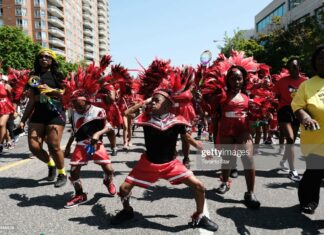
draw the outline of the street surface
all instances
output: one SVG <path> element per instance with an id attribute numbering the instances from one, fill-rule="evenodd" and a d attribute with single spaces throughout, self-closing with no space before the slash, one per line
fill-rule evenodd
<path id="1" fill-rule="evenodd" d="M 90 162 L 88 166 L 84 166 L 81 174 L 84 191 L 88 193 L 89 202 L 71 209 L 63 209 L 64 205 L 74 192 L 72 185 L 69 183 L 62 188 L 54 188 L 53 183 L 44 181 L 47 174 L 47 166 L 31 156 L 28 147 L 26 136 L 22 136 L 14 149 L 5 151 L 0 157 L 0 234 L 26 234 L 30 235 L 79 234 L 164 234 L 168 233 L 191 234 L 213 234 L 201 229 L 190 229 L 187 224 L 190 220 L 190 216 L 195 210 L 195 203 L 192 191 L 183 185 L 173 186 L 162 180 L 147 190 L 135 187 L 132 194 L 131 203 L 136 212 L 135 218 L 128 223 L 118 227 L 111 227 L 110 222 L 110 217 L 123 207 L 117 196 L 113 197 L 108 196 L 106 189 L 102 183 L 102 172 L 100 167 Z M 261 208 L 255 211 L 246 208 L 242 202 L 246 187 L 241 162 L 238 162 L 239 172 L 239 178 L 233 179 L 231 190 L 222 196 L 216 194 L 215 190 L 220 184 L 217 160 L 203 161 L 200 154 L 193 151 L 191 155 L 191 168 L 199 179 L 206 185 L 206 202 L 205 211 L 207 215 L 219 225 L 218 234 L 313 234 L 324 233 L 324 207 L 320 204 L 314 215 L 299 214 L 297 191 L 298 184 L 288 179 L 286 174 L 278 170 L 280 158 L 276 145 L 268 145 L 260 148 L 261 154 L 256 155 L 257 174 L 255 192 L 257 197 L 261 202 Z M 133 146 L 129 152 L 122 151 L 122 138 L 116 138 L 120 150 L 117 156 L 112 158 L 115 171 L 115 185 L 119 186 L 136 163 L 144 149 L 142 128 L 137 128 L 133 140 Z M 297 166 L 303 174 L 304 166 L 299 149 L 296 147 Z M 63 149 L 67 141 L 69 134 L 67 126 L 62 143 Z M 106 149 L 110 152 L 108 140 L 105 136 Z M 205 141 L 206 148 L 212 148 L 212 144 Z M 69 159 L 66 159 L 66 168 L 69 169 Z M 178 142 L 178 151 L 181 147 L 181 142 Z M 320 197 L 324 198 L 323 189 Z"/>

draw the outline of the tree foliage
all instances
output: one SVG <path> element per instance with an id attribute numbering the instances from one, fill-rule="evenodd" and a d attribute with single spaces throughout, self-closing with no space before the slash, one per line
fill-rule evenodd
<path id="1" fill-rule="evenodd" d="M 6 72 L 9 67 L 17 69 L 32 69 L 34 60 L 35 56 L 35 53 L 40 49 L 40 45 L 34 43 L 32 39 L 23 32 L 20 28 L 9 26 L 2 26 L 0 29 L 0 58 L 2 65 L 3 72 Z"/>
<path id="2" fill-rule="evenodd" d="M 225 45 L 221 52 L 229 53 L 230 48 L 246 51 L 247 56 L 253 55 L 259 62 L 266 63 L 272 67 L 272 73 L 278 73 L 285 64 L 285 63 L 290 57 L 295 56 L 299 57 L 303 66 L 303 70 L 308 76 L 312 76 L 312 72 L 310 63 L 311 55 L 316 46 L 324 42 L 324 32 L 323 28 L 324 22 L 322 17 L 316 16 L 318 17 L 308 17 L 302 22 L 295 22 L 291 24 L 286 28 L 282 27 L 280 17 L 274 17 L 270 26 L 271 28 L 270 33 L 259 34 L 257 39 L 244 39 L 240 33 L 241 32 L 236 32 L 232 39 L 225 35 Z M 256 43 L 259 46 L 255 46 Z"/>

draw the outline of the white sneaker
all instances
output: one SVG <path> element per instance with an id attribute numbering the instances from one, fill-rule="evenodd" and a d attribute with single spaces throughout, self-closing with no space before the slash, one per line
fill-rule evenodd
<path id="1" fill-rule="evenodd" d="M 283 157 L 285 150 L 285 148 L 283 147 L 281 148 L 279 148 L 278 155 L 282 155 Z"/>
<path id="2" fill-rule="evenodd" d="M 281 160 L 280 163 L 280 167 L 283 172 L 289 172 L 289 169 L 287 165 L 287 161 L 285 160 Z"/>
<path id="3" fill-rule="evenodd" d="M 289 173 L 288 177 L 292 180 L 298 182 L 301 180 L 300 176 L 299 176 L 297 171 L 295 170 L 291 171 L 289 171 Z"/>

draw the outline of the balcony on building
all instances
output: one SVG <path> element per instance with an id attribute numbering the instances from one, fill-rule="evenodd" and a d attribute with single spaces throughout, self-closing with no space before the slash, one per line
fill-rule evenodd
<path id="1" fill-rule="evenodd" d="M 51 46 L 51 51 L 52 49 L 55 53 L 64 57 L 66 56 L 65 52 L 66 51 L 58 48 L 52 47 Z"/>
<path id="2" fill-rule="evenodd" d="M 88 44 L 88 45 L 92 45 L 93 46 L 94 45 L 93 38 L 88 36 L 84 36 L 84 42 Z"/>
<path id="3" fill-rule="evenodd" d="M 84 36 L 91 36 L 92 38 L 93 34 L 93 31 L 89 29 L 85 29 L 83 30 Z"/>
<path id="4" fill-rule="evenodd" d="M 93 53 L 91 53 L 85 52 L 85 59 L 87 60 L 91 60 L 91 62 L 94 58 L 94 57 Z"/>
<path id="5" fill-rule="evenodd" d="M 101 30 L 106 31 L 107 29 L 107 25 L 105 24 L 99 24 L 98 26 L 99 30 Z"/>
<path id="6" fill-rule="evenodd" d="M 49 4 L 48 8 L 48 12 L 52 15 L 60 18 L 64 18 L 64 14 L 62 10 L 55 6 L 50 6 Z"/>
<path id="7" fill-rule="evenodd" d="M 60 19 L 57 17 L 53 16 L 49 16 L 48 18 L 48 22 L 55 26 L 62 28 L 64 28 L 64 22 Z"/>
<path id="8" fill-rule="evenodd" d="M 83 20 L 87 20 L 91 21 L 93 17 L 90 13 L 86 12 L 84 12 L 83 15 Z"/>
<path id="9" fill-rule="evenodd" d="M 94 50 L 92 45 L 86 44 L 84 46 L 85 51 L 89 53 L 92 53 L 93 55 Z"/>
<path id="10" fill-rule="evenodd" d="M 64 40 L 54 37 L 49 37 L 49 38 L 48 42 L 54 46 L 57 47 L 61 48 L 65 48 L 65 45 Z"/>
<path id="11" fill-rule="evenodd" d="M 85 12 L 92 14 L 92 10 L 90 6 L 88 5 L 83 5 L 82 8 L 84 13 L 87 13 Z"/>
<path id="12" fill-rule="evenodd" d="M 104 16 L 99 16 L 98 19 L 99 23 L 107 24 L 107 18 L 103 17 Z"/>
<path id="13" fill-rule="evenodd" d="M 98 11 L 98 16 L 105 16 L 103 17 L 107 16 L 107 11 L 103 10 L 105 9 L 99 8 Z"/>
<path id="14" fill-rule="evenodd" d="M 84 20 L 83 24 L 86 28 L 90 29 L 94 29 L 94 26 L 92 22 L 88 20 Z"/>
<path id="15" fill-rule="evenodd" d="M 58 7 L 63 7 L 64 5 L 62 0 L 48 0 L 48 2 L 53 4 L 54 5 Z"/>
<path id="16" fill-rule="evenodd" d="M 56 27 L 48 27 L 48 32 L 54 36 L 56 37 L 63 38 L 65 37 L 65 35 L 64 31 Z"/>
<path id="17" fill-rule="evenodd" d="M 107 8 L 107 4 L 104 3 L 104 1 L 98 1 L 98 9 L 101 9 L 99 8 L 104 9 L 106 10 Z"/>

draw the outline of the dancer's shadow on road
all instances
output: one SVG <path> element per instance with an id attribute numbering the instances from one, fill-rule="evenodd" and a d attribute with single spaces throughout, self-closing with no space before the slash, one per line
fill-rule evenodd
<path id="1" fill-rule="evenodd" d="M 172 226 L 168 226 L 151 221 L 149 219 L 153 218 L 158 218 L 164 220 L 172 219 L 178 216 L 170 214 L 166 215 L 144 215 L 138 212 L 134 212 L 135 215 L 133 219 L 127 222 L 126 222 L 119 226 L 113 226 L 110 222 L 114 215 L 112 214 L 107 214 L 104 206 L 99 204 L 95 204 L 92 208 L 91 212 L 94 214 L 92 216 L 71 218 L 68 220 L 71 221 L 77 222 L 80 224 L 85 224 L 90 226 L 94 226 L 101 230 L 106 230 L 111 229 L 122 230 L 136 228 L 146 228 L 173 233 L 183 231 L 190 227 L 187 225 Z"/>
<path id="2" fill-rule="evenodd" d="M 43 181 L 46 178 L 38 180 L 30 179 L 19 178 L 7 177 L 0 177 L 0 182 L 1 182 L 0 186 L 0 190 L 3 189 L 9 189 L 28 188 L 32 188 L 54 184 L 54 182 Z"/>
<path id="3" fill-rule="evenodd" d="M 32 155 L 29 153 L 17 153 L 7 152 L 3 152 L 1 156 L 1 162 L 9 163 L 8 162 L 3 160 L 7 159 L 27 159 Z"/>
<path id="4" fill-rule="evenodd" d="M 16 193 L 14 194 L 10 194 L 9 197 L 14 200 L 18 201 L 17 206 L 22 207 L 29 207 L 34 206 L 47 207 L 52 208 L 56 210 L 63 209 L 66 202 L 71 198 L 72 194 L 73 193 L 66 193 L 62 195 L 57 194 L 53 196 L 54 195 L 46 195 L 33 197 L 29 197 L 25 194 L 20 194 Z"/>
<path id="5" fill-rule="evenodd" d="M 308 217 L 304 215 L 299 212 L 299 205 L 289 207 L 262 207 L 258 210 L 252 210 L 244 208 L 233 207 L 221 208 L 215 211 L 216 213 L 223 217 L 231 219 L 235 224 L 238 234 L 244 235 L 252 233 L 247 229 L 250 227 L 262 229 L 275 232 L 274 233 L 288 229 L 301 229 L 303 235 L 309 234 L 320 234 L 320 230 L 324 228 L 324 220 L 312 220 Z"/>
<path id="6" fill-rule="evenodd" d="M 98 166 L 98 170 L 89 170 L 85 168 L 82 168 L 80 175 L 81 180 L 83 178 L 96 178 L 103 179 L 103 171 L 100 166 L 99 168 Z M 114 174 L 114 176 L 121 175 L 121 172 L 115 171 Z"/>

